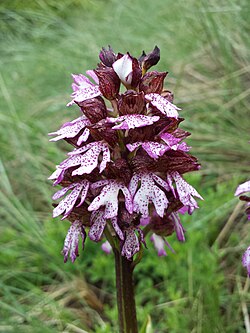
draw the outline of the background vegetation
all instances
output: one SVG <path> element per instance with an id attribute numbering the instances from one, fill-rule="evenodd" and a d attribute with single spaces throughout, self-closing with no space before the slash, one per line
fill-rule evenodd
<path id="1" fill-rule="evenodd" d="M 249 28 L 248 19 L 250 14 L 249 1 L 161 0 L 91 0 L 32 0 L 2 0 L 0 4 L 0 120 L 1 124 L 0 139 L 0 250 L 0 332 L 51 333 L 117 332 L 117 315 L 115 300 L 113 257 L 105 255 L 98 245 L 88 242 L 84 251 L 74 264 L 64 264 L 60 252 L 69 223 L 51 219 L 51 197 L 53 189 L 46 179 L 54 169 L 54 165 L 63 159 L 65 144 L 48 143 L 47 133 L 56 129 L 64 122 L 75 117 L 78 113 L 75 108 L 66 109 L 65 104 L 69 101 L 71 78 L 69 73 L 81 73 L 96 66 L 100 48 L 109 44 L 117 51 L 139 55 L 144 48 L 147 53 L 157 44 L 161 50 L 161 60 L 156 69 L 169 71 L 167 87 L 175 92 L 175 103 L 181 107 L 186 120 L 182 126 L 192 132 L 189 142 L 193 147 L 192 153 L 198 156 L 202 164 L 202 171 L 187 177 L 205 198 L 200 208 L 192 217 L 185 217 L 184 225 L 187 230 L 187 243 L 179 244 L 173 236 L 169 240 L 177 253 L 159 259 L 150 242 L 142 262 L 135 271 L 139 323 L 141 328 L 148 321 L 148 332 L 167 333 L 234 333 L 249 332 L 248 308 L 250 300 L 248 292 L 249 283 L 241 266 L 241 254 L 250 242 L 250 232 L 242 204 L 233 195 L 237 184 L 249 178 L 249 131 L 250 125 L 249 108 Z"/>

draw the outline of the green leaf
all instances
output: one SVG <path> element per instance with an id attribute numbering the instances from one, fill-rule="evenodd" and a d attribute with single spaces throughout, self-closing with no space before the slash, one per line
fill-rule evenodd
<path id="1" fill-rule="evenodd" d="M 150 315 L 148 315 L 139 333 L 153 333 L 153 330 L 152 323 Z"/>

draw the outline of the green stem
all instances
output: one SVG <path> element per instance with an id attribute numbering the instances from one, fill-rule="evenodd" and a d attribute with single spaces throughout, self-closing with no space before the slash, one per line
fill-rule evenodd
<path id="1" fill-rule="evenodd" d="M 115 256 L 116 276 L 117 300 L 118 313 L 119 323 L 119 333 L 138 333 L 138 328 L 137 323 L 136 312 L 135 297 L 134 293 L 133 272 L 133 266 L 132 268 L 133 261 L 131 261 L 122 256 L 121 255 L 120 251 L 115 249 L 114 252 Z"/>

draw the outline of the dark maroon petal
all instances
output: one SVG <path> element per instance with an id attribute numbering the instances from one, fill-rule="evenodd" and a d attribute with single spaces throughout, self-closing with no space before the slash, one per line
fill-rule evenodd
<path id="1" fill-rule="evenodd" d="M 141 79 L 142 75 L 142 71 L 139 64 L 138 60 L 136 58 L 132 58 L 132 77 L 131 86 L 132 88 L 136 88 L 138 85 Z"/>
<path id="2" fill-rule="evenodd" d="M 195 157 L 182 151 L 168 150 L 170 151 L 166 151 L 164 155 L 158 158 L 157 163 L 157 165 L 152 165 L 152 169 L 160 172 L 164 172 L 164 173 L 172 171 L 176 171 L 181 174 L 188 172 L 195 171 L 200 169 L 200 165 Z"/>
<path id="3" fill-rule="evenodd" d="M 159 94 L 162 92 L 164 81 L 165 78 L 168 73 L 166 72 L 161 72 L 153 71 L 144 75 L 140 81 L 139 90 L 144 92 L 146 94 L 155 93 Z"/>
<path id="4" fill-rule="evenodd" d="M 117 57 L 110 45 L 109 44 L 108 49 L 106 49 L 103 47 L 99 55 L 99 57 L 103 64 L 109 67 L 112 67 L 112 65 L 116 60 Z"/>
<path id="5" fill-rule="evenodd" d="M 121 57 L 118 56 L 118 60 L 112 64 L 113 68 L 123 84 L 128 88 L 126 89 L 136 88 L 138 85 L 142 75 L 142 73 L 139 62 L 136 58 L 131 57 L 129 53 L 128 53 Z"/>
<path id="6" fill-rule="evenodd" d="M 143 50 L 143 55 L 141 56 L 139 60 L 140 60 L 143 72 L 144 73 L 150 68 L 158 63 L 160 59 L 160 50 L 156 45 L 153 51 L 152 51 L 146 55 L 145 54 Z"/>
<path id="7" fill-rule="evenodd" d="M 95 141 L 100 141 L 105 140 L 109 145 L 113 147 L 113 146 L 117 145 L 118 138 L 117 133 L 117 131 L 113 130 L 111 126 L 113 125 L 107 123 L 103 121 L 101 121 L 88 127 L 90 131 L 91 135 Z"/>
<path id="8" fill-rule="evenodd" d="M 146 104 L 145 102 L 144 95 L 142 92 L 138 93 L 133 90 L 129 90 L 122 94 L 118 102 L 119 115 L 134 114 L 141 114 L 145 113 L 145 108 Z"/>
<path id="9" fill-rule="evenodd" d="M 131 178 L 132 172 L 126 160 L 122 158 L 118 158 L 116 161 L 107 165 L 106 172 L 107 178 L 111 179 L 115 179 L 119 181 L 122 181 L 126 184 L 128 184 Z"/>
<path id="10" fill-rule="evenodd" d="M 104 101 L 102 97 L 97 97 L 81 102 L 77 103 L 81 110 L 84 114 L 90 121 L 92 123 L 96 123 L 101 120 L 107 117 L 107 109 Z"/>
<path id="11" fill-rule="evenodd" d="M 103 96 L 109 100 L 114 100 L 117 96 L 119 92 L 120 86 L 120 80 L 119 78 L 113 69 L 114 68 L 107 67 L 107 68 L 95 70 L 96 75 L 98 76 L 99 82 L 99 88 Z"/>

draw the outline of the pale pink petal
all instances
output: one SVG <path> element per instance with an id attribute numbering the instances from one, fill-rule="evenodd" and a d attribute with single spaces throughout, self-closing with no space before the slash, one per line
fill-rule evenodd
<path id="1" fill-rule="evenodd" d="M 116 233 L 121 240 L 124 240 L 124 236 L 123 233 L 120 228 L 117 221 L 117 217 L 113 217 L 111 220 L 111 223 Z"/>
<path id="2" fill-rule="evenodd" d="M 169 187 L 168 183 L 158 176 L 156 174 L 152 173 L 152 177 L 156 183 L 157 183 L 161 186 L 167 191 L 170 191 L 170 187 Z"/>
<path id="3" fill-rule="evenodd" d="M 177 212 L 174 212 L 169 215 L 169 216 L 174 222 L 175 226 L 175 230 L 177 238 L 180 242 L 184 242 L 185 240 L 185 236 L 184 234 L 185 230 L 182 225 L 180 221 L 180 220 L 179 216 Z"/>
<path id="4" fill-rule="evenodd" d="M 82 74 L 71 74 L 72 77 L 76 85 L 78 85 L 82 88 L 87 87 L 91 85 L 93 85 L 93 84 L 87 77 Z"/>
<path id="5" fill-rule="evenodd" d="M 247 181 L 238 186 L 236 190 L 234 195 L 237 196 L 238 196 L 245 193 L 250 192 L 250 181 Z"/>
<path id="6" fill-rule="evenodd" d="M 242 263 L 243 267 L 246 267 L 248 272 L 248 276 L 250 277 L 250 247 L 248 247 L 246 251 L 244 253 L 242 257 Z"/>
<path id="7" fill-rule="evenodd" d="M 183 138 L 178 138 L 171 134 L 166 132 L 166 133 L 161 134 L 160 136 L 163 141 L 171 147 L 179 143 L 182 139 Z"/>
<path id="8" fill-rule="evenodd" d="M 103 154 L 103 158 L 101 163 L 100 164 L 100 173 L 105 169 L 108 162 L 110 162 L 111 158 L 110 160 L 110 152 L 108 146 L 103 146 L 102 150 Z"/>
<path id="9" fill-rule="evenodd" d="M 84 101 L 98 96 L 101 95 L 98 85 L 94 85 L 88 78 L 81 74 L 79 75 L 75 75 L 73 74 L 72 76 L 75 82 L 72 85 L 73 92 L 71 96 L 72 97 L 72 101 L 67 104 L 67 106 L 71 106 L 72 105 L 76 102 L 82 102 Z"/>
<path id="10" fill-rule="evenodd" d="M 158 94 L 154 93 L 150 93 L 150 94 L 145 95 L 146 100 L 147 100 L 154 106 L 162 113 L 166 115 L 168 117 L 178 118 L 178 111 L 176 110 L 180 110 L 178 107 L 171 103 L 166 99 Z"/>
<path id="11" fill-rule="evenodd" d="M 86 234 L 83 226 L 81 222 L 82 221 L 76 220 L 71 225 L 66 236 L 62 253 L 63 253 L 64 257 L 64 262 L 67 262 L 69 253 L 70 255 L 71 260 L 73 263 L 79 254 L 78 251 L 78 247 L 79 237 L 83 238 L 82 239 L 82 248 L 84 248 L 84 244 L 86 236 Z"/>
<path id="12" fill-rule="evenodd" d="M 90 132 L 88 128 L 87 127 L 79 137 L 77 141 L 77 145 L 80 146 L 83 142 L 87 141 L 87 140 L 89 136 Z"/>
<path id="13" fill-rule="evenodd" d="M 139 114 L 134 114 L 132 115 L 125 115 L 115 118 L 107 117 L 106 120 L 109 123 L 119 123 L 121 124 L 111 127 L 114 129 L 126 129 L 124 130 L 142 127 L 150 125 L 159 120 L 159 116 L 147 116 Z"/>
<path id="14" fill-rule="evenodd" d="M 165 151 L 169 150 L 169 147 L 164 144 L 156 142 L 151 141 L 148 141 L 144 142 L 137 142 L 132 144 L 128 144 L 126 145 L 129 150 L 129 151 L 133 151 L 140 146 L 147 152 L 149 156 L 155 159 L 156 159 L 160 156 L 162 156 L 165 152 Z"/>
<path id="15" fill-rule="evenodd" d="M 104 152 L 103 159 L 100 165 L 100 172 L 102 172 L 106 166 L 106 165 L 110 160 L 110 155 L 108 147 L 106 143 L 100 142 L 93 142 L 81 148 L 77 149 L 67 155 L 71 156 L 60 164 L 60 167 L 65 170 L 71 167 L 78 166 L 79 164 L 79 168 L 75 169 L 72 173 L 72 175 L 76 175 L 89 174 L 98 166 L 98 162 L 99 156 L 102 151 Z M 82 156 L 81 154 L 85 152 Z"/>
<path id="16" fill-rule="evenodd" d="M 52 197 L 53 200 L 57 200 L 66 194 L 67 192 L 68 191 L 74 187 L 75 187 L 75 184 L 72 184 L 67 187 L 65 187 L 56 192 Z"/>
<path id="17" fill-rule="evenodd" d="M 53 217 L 56 217 L 62 214 L 64 214 L 63 219 L 67 217 L 70 213 L 74 207 L 77 200 L 81 192 L 81 197 L 80 202 L 77 207 L 78 207 L 83 204 L 84 201 L 87 195 L 88 190 L 89 186 L 89 182 L 88 180 L 84 180 L 78 183 L 72 184 L 66 188 L 63 189 L 57 192 L 53 197 L 54 199 L 58 199 L 59 198 L 63 195 L 69 190 L 73 188 L 72 192 L 68 195 L 54 208 L 53 213 Z"/>
<path id="18" fill-rule="evenodd" d="M 121 189 L 124 195 L 125 199 L 125 204 L 126 208 L 131 215 L 133 211 L 133 202 L 132 197 L 130 192 L 127 188 L 126 186 L 122 186 Z"/>
<path id="19" fill-rule="evenodd" d="M 153 174 L 151 173 L 140 173 L 138 175 L 141 182 L 140 187 L 136 193 L 133 200 L 134 206 L 134 212 L 141 213 L 143 218 L 145 218 L 149 216 L 148 206 L 151 202 L 154 204 L 157 214 L 162 217 L 166 208 L 168 207 L 168 200 L 165 193 L 155 184 Z M 131 180 L 133 180 L 133 176 L 132 178 Z"/>
<path id="20" fill-rule="evenodd" d="M 113 180 L 110 180 L 108 184 L 103 187 L 100 194 L 94 199 L 88 208 L 89 211 L 93 211 L 98 210 L 101 206 L 105 206 L 104 215 L 106 219 L 115 217 L 118 213 L 118 196 L 119 190 L 122 190 L 125 196 L 125 203 L 127 210 L 131 210 L 130 204 L 131 205 L 131 201 L 129 192 L 124 185 L 120 183 Z"/>
<path id="21" fill-rule="evenodd" d="M 167 254 L 165 250 L 165 244 L 164 239 L 160 236 L 157 235 L 153 233 L 151 237 L 150 238 L 150 239 L 153 243 L 156 250 L 157 250 L 158 256 L 166 256 Z"/>
<path id="22" fill-rule="evenodd" d="M 96 182 L 92 184 L 91 185 L 91 189 L 95 189 L 102 186 L 109 184 L 110 181 L 107 179 L 103 179 L 105 180 L 101 180 Z"/>
<path id="23" fill-rule="evenodd" d="M 61 166 L 56 166 L 56 169 L 48 179 L 51 180 L 55 180 L 55 182 L 53 184 L 54 186 L 60 183 L 62 180 L 64 176 L 65 170 L 61 168 L 59 167 Z"/>
<path id="24" fill-rule="evenodd" d="M 140 180 L 140 175 L 136 173 L 136 174 L 133 175 L 130 181 L 129 186 L 129 190 L 132 196 L 132 198 L 135 194 L 138 187 L 138 184 Z"/>
<path id="25" fill-rule="evenodd" d="M 195 189 L 182 178 L 178 172 L 174 172 L 170 173 L 170 178 L 168 175 L 168 184 L 170 185 L 171 189 L 173 189 L 172 180 L 174 180 L 176 185 L 176 191 L 172 192 L 178 194 L 180 200 L 183 204 L 183 205 L 188 207 L 189 211 L 189 215 L 190 214 L 192 213 L 194 209 L 198 208 L 198 205 L 193 196 L 195 196 L 202 200 L 204 200 L 203 199 Z"/>
<path id="26" fill-rule="evenodd" d="M 86 74 L 94 80 L 97 85 L 99 85 L 99 81 L 98 77 L 94 71 L 95 70 L 88 70 L 87 69 Z"/>
<path id="27" fill-rule="evenodd" d="M 168 149 L 169 151 L 169 147 L 164 144 L 162 144 L 157 142 L 153 142 L 147 141 L 149 142 L 143 142 L 142 145 L 143 149 L 147 152 L 149 156 L 155 159 L 156 159 L 160 156 L 162 156 Z"/>
<path id="28" fill-rule="evenodd" d="M 104 229 L 106 225 L 106 219 L 104 216 L 104 212 L 105 211 L 102 210 L 98 211 L 92 212 L 90 221 L 92 224 L 89 231 L 88 235 L 90 239 L 97 242 L 100 240 L 103 233 Z"/>
<path id="29" fill-rule="evenodd" d="M 83 180 L 82 182 L 81 180 L 82 190 L 80 197 L 80 201 L 78 205 L 76 206 L 79 207 L 84 203 L 84 202 L 86 198 L 89 188 L 90 184 L 88 180 Z"/>
<path id="30" fill-rule="evenodd" d="M 171 252 L 175 253 L 175 252 L 171 246 L 164 238 L 153 233 L 150 239 L 153 243 L 158 253 L 158 256 L 166 256 L 167 254 L 165 250 L 165 244 L 171 251 Z"/>
<path id="31" fill-rule="evenodd" d="M 56 135 L 56 137 L 49 140 L 52 141 L 57 141 L 66 138 L 73 138 L 83 129 L 88 125 L 90 124 L 90 122 L 85 116 L 81 116 L 83 117 L 80 117 L 71 122 L 69 122 L 63 125 L 58 131 L 47 134 L 50 135 Z M 89 134 L 89 132 L 85 132 L 84 140 L 80 141 L 82 142 L 87 140 L 89 138 L 88 137 L 87 133 Z"/>
<path id="32" fill-rule="evenodd" d="M 110 254 L 112 252 L 112 248 L 109 242 L 107 241 L 105 241 L 101 246 L 102 249 L 105 253 Z"/>
<path id="33" fill-rule="evenodd" d="M 124 245 L 123 245 L 121 254 L 127 258 L 127 259 L 131 259 L 135 253 L 136 254 L 140 249 L 140 245 L 139 240 L 133 229 L 134 228 L 130 228 L 125 231 L 125 240 Z"/>

